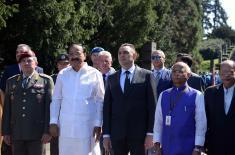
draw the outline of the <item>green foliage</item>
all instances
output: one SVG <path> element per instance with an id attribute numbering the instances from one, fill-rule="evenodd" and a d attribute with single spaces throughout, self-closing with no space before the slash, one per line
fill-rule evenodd
<path id="1" fill-rule="evenodd" d="M 197 47 L 202 35 L 202 6 L 201 1 L 195 0 L 125 0 L 114 0 L 110 1 L 106 0 L 54 0 L 36 0 L 38 1 L 27 0 L 23 1 L 11 0 L 12 4 L 17 2 L 19 6 L 19 12 L 7 20 L 7 28 L 1 30 L 0 35 L 3 36 L 0 40 L 6 52 L 11 54 L 6 56 L 8 63 L 14 59 L 15 49 L 16 45 L 20 43 L 25 43 L 30 45 L 36 53 L 39 58 L 40 66 L 44 67 L 47 73 L 51 72 L 54 64 L 54 59 L 57 54 L 65 51 L 68 46 L 73 42 L 78 42 L 87 45 L 88 49 L 97 46 L 101 46 L 108 50 L 116 57 L 118 48 L 121 44 L 126 42 L 133 43 L 139 50 L 145 42 L 154 41 L 157 43 L 157 49 L 161 49 L 166 53 L 168 66 L 175 62 L 175 55 L 179 52 L 191 53 L 198 64 L 201 59 L 197 52 Z"/>
<path id="2" fill-rule="evenodd" d="M 218 58 L 219 54 L 218 51 L 219 53 L 222 49 L 222 46 L 225 42 L 221 39 L 209 39 L 205 40 L 199 45 L 200 53 L 202 56 L 204 60 L 208 60 L 212 58 Z"/>
<path id="3" fill-rule="evenodd" d="M 209 37 L 214 38 L 219 38 L 224 40 L 228 42 L 231 42 L 233 45 L 235 42 L 235 30 L 234 30 L 230 27 L 226 25 L 219 27 L 214 29 L 210 35 Z"/>
<path id="4" fill-rule="evenodd" d="M 5 20 L 9 18 L 7 17 L 11 17 L 13 14 L 14 13 L 18 11 L 18 5 L 15 4 L 11 5 L 6 5 L 4 0 L 0 0 L 0 31 L 2 27 L 6 27 L 6 22 Z"/>
<path id="5" fill-rule="evenodd" d="M 210 30 L 212 30 L 218 27 L 225 25 L 227 25 L 227 19 L 228 19 L 227 15 L 225 11 L 221 5 L 220 0 L 202 0 L 203 12 L 203 27 L 206 32 Z"/>

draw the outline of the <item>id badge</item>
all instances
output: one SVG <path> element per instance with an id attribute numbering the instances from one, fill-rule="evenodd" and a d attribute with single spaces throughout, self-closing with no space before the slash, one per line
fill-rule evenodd
<path id="1" fill-rule="evenodd" d="M 171 124 L 171 116 L 167 115 L 166 117 L 165 124 L 166 126 L 170 126 Z"/>

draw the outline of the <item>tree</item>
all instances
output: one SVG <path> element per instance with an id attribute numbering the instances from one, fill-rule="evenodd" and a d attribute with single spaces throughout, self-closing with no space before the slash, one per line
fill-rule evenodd
<path id="1" fill-rule="evenodd" d="M 219 27 L 214 29 L 212 32 L 209 37 L 212 38 L 219 38 L 224 40 L 230 43 L 234 44 L 235 42 L 235 30 L 234 30 L 230 27 L 226 25 Z"/>
<path id="2" fill-rule="evenodd" d="M 14 4 L 10 6 L 11 5 L 6 5 L 4 0 L 0 0 L 0 31 L 2 27 L 6 27 L 6 21 L 5 21 L 7 18 L 12 16 L 13 14 L 14 13 L 18 11 L 18 9 L 17 11 L 18 5 Z"/>
<path id="3" fill-rule="evenodd" d="M 203 26 L 205 31 L 209 31 L 224 25 L 227 25 L 227 19 L 228 19 L 227 15 L 225 11 L 221 5 L 220 1 L 218 0 L 204 0 L 202 1 L 203 11 Z"/>
<path id="4" fill-rule="evenodd" d="M 101 45 L 105 48 L 109 50 L 115 55 L 118 47 L 123 43 L 127 42 L 135 44 L 138 48 L 142 46 L 145 42 L 150 40 L 149 37 L 150 33 L 155 26 L 156 21 L 157 23 L 157 18 L 155 10 L 153 9 L 157 0 L 144 0 L 146 1 L 138 0 L 129 0 L 125 1 L 121 0 L 114 0 L 106 2 L 106 12 L 100 25 L 98 28 L 98 30 L 93 37 L 90 43 L 91 46 Z"/>
<path id="5" fill-rule="evenodd" d="M 66 47 L 71 43 L 76 42 L 83 43 L 91 37 L 94 33 L 101 20 L 100 16 L 99 16 L 103 1 L 97 0 L 92 2 L 88 0 L 81 1 L 69 0 L 44 0 L 32 1 L 20 1 L 19 6 L 19 13 L 15 14 L 13 18 L 12 18 L 7 21 L 9 26 L 1 32 L 1 35 L 6 37 L 1 38 L 1 42 L 4 42 L 5 48 L 11 51 L 15 51 L 16 44 L 22 43 L 26 43 L 30 45 L 35 50 L 40 62 L 47 62 L 39 64 L 44 67 L 47 73 L 51 73 L 54 59 L 57 54 L 62 51 L 66 52 Z M 13 56 L 14 52 L 11 53 Z"/>

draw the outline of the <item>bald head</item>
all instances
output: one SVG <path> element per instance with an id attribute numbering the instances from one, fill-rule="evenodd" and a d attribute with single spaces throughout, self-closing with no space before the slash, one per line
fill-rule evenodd
<path id="1" fill-rule="evenodd" d="M 229 88 L 235 84 L 235 62 L 231 60 L 225 60 L 227 61 L 223 61 L 221 64 L 220 69 L 220 76 L 223 83 L 223 85 L 225 88 Z"/>
<path id="2" fill-rule="evenodd" d="M 190 76 L 191 74 L 191 70 L 187 64 L 183 62 L 178 62 L 174 64 L 172 68 L 172 79 L 173 83 L 176 87 L 180 87 L 184 85 Z"/>
<path id="3" fill-rule="evenodd" d="M 229 66 L 233 68 L 234 70 L 235 68 L 235 62 L 232 60 L 226 60 L 221 63 L 221 67 L 224 66 Z"/>

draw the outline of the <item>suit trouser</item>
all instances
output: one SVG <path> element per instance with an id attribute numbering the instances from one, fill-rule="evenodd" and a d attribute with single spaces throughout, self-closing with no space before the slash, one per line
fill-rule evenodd
<path id="1" fill-rule="evenodd" d="M 13 155 L 42 155 L 42 145 L 41 140 L 17 140 L 13 141 Z"/>
<path id="2" fill-rule="evenodd" d="M 111 140 L 113 150 L 114 154 L 115 155 L 128 155 L 129 152 L 130 154 L 131 155 L 145 155 L 144 140 L 138 140 L 134 139 L 130 140 L 124 139 L 120 139 L 122 140 Z"/>

